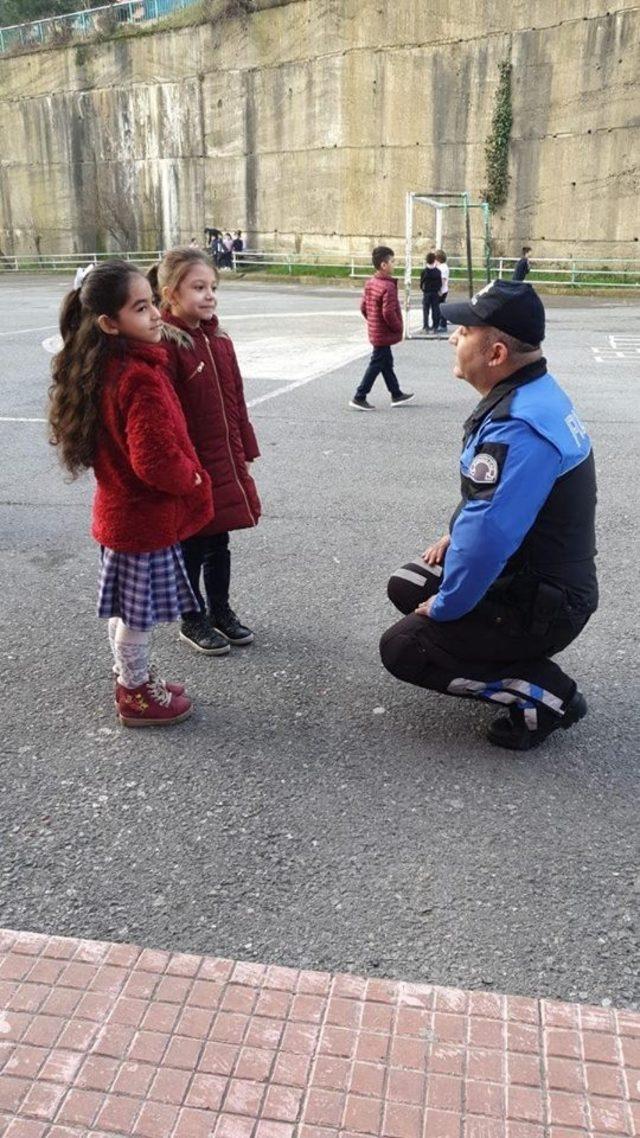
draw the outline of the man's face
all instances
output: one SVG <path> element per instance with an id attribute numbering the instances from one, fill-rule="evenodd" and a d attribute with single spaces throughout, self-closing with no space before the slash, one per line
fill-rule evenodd
<path id="1" fill-rule="evenodd" d="M 458 326 L 448 339 L 455 349 L 455 358 L 453 370 L 455 376 L 465 380 L 478 389 L 482 388 L 491 375 L 488 365 L 492 352 L 492 347 L 485 326 Z"/>
<path id="2" fill-rule="evenodd" d="M 387 260 L 381 262 L 380 266 L 380 270 L 383 274 L 388 275 L 392 275 L 394 269 L 395 263 L 395 257 L 392 257 Z"/>

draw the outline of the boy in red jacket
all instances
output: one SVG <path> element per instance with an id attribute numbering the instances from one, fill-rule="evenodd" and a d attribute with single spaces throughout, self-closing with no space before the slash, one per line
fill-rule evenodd
<path id="1" fill-rule="evenodd" d="M 368 401 L 367 397 L 377 377 L 381 373 L 391 396 L 392 407 L 401 406 L 413 398 L 413 393 L 402 393 L 394 370 L 391 346 L 403 338 L 403 320 L 398 298 L 398 286 L 393 274 L 395 259 L 394 250 L 385 246 L 377 246 L 372 253 L 372 262 L 377 272 L 366 281 L 360 309 L 367 322 L 368 335 L 373 348 L 370 362 L 357 390 L 348 406 L 355 410 L 367 411 L 376 409 Z"/>

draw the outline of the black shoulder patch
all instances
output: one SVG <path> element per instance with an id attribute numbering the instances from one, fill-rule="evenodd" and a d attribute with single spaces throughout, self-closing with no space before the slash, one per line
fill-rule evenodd
<path id="1" fill-rule="evenodd" d="M 462 488 L 463 496 L 468 500 L 491 498 L 500 482 L 502 471 L 508 452 L 508 444 L 485 442 L 477 445 L 468 469 L 468 475 L 462 477 Z"/>

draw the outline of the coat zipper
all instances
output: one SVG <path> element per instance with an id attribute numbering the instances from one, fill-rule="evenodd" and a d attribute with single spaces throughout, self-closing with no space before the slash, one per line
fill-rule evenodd
<path id="1" fill-rule="evenodd" d="M 237 474 L 235 463 L 230 441 L 229 429 L 222 388 L 213 356 L 208 340 L 205 333 L 204 338 L 205 342 L 212 366 L 220 397 L 225 428 L 227 445 L 229 455 L 236 482 L 243 496 L 248 512 L 253 524 L 257 524 L 244 488 Z"/>

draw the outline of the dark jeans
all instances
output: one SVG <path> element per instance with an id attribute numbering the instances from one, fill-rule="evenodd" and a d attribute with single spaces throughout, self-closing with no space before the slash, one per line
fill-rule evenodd
<path id="1" fill-rule="evenodd" d="M 559 715 L 576 690 L 576 683 L 550 659 L 574 640 L 587 622 L 588 615 L 573 613 L 559 597 L 556 605 L 545 595 L 542 603 L 521 597 L 507 585 L 503 591 L 497 582 L 474 609 L 458 620 L 437 622 L 414 612 L 417 605 L 436 594 L 440 585 L 441 573 L 416 560 L 396 572 L 389 581 L 388 595 L 397 608 L 407 615 L 383 633 L 380 648 L 383 663 L 392 674 L 403 681 L 446 694 L 478 698 L 501 704 L 515 703 L 526 708 L 541 706 Z"/>
<path id="2" fill-rule="evenodd" d="M 181 545 L 188 576 L 193 590 L 200 607 L 200 612 L 208 611 L 212 612 L 229 601 L 230 575 L 229 532 L 224 532 L 214 535 L 206 536 L 198 535 L 184 540 Z M 203 597 L 200 587 L 201 577 L 205 596 Z"/>
<path id="3" fill-rule="evenodd" d="M 355 394 L 355 399 L 364 399 L 369 394 L 378 375 L 382 373 L 384 381 L 392 396 L 400 394 L 401 390 L 394 370 L 391 346 L 376 346 L 373 350 L 369 364 Z"/>
<path id="4" fill-rule="evenodd" d="M 442 313 L 440 313 L 439 330 L 447 332 L 448 326 L 447 322 Z M 439 305 L 444 304 L 447 300 L 448 292 L 439 295 Z"/>
<path id="5" fill-rule="evenodd" d="M 440 299 L 437 293 L 429 293 L 425 292 L 423 295 L 423 328 L 427 330 L 429 323 L 429 314 L 431 311 L 433 328 L 434 331 L 438 329 L 441 320 L 440 313 Z"/>

